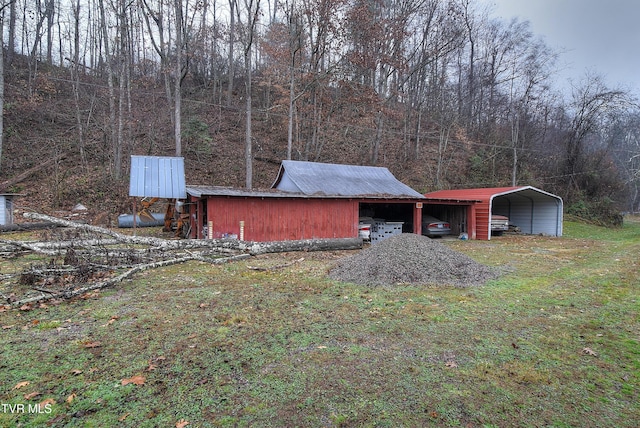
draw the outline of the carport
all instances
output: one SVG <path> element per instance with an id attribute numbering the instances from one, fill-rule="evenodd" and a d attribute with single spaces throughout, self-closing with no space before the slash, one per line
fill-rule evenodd
<path id="1" fill-rule="evenodd" d="M 520 186 L 518 187 L 481 188 L 471 189 L 443 190 L 425 194 L 426 199 L 424 210 L 425 214 L 439 215 L 441 219 L 450 222 L 455 233 L 467 233 L 471 239 L 491 240 L 490 225 L 490 214 L 507 216 L 510 220 L 510 224 L 518 227 L 523 234 L 543 234 L 551 236 L 562 236 L 563 202 L 560 197 L 531 186 Z"/>

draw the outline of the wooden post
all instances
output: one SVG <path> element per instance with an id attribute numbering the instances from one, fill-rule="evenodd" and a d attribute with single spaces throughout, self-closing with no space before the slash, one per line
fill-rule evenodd
<path id="1" fill-rule="evenodd" d="M 414 204 L 413 215 L 413 233 L 416 234 L 421 235 L 422 231 L 422 215 L 423 203 L 421 202 L 417 202 Z"/>
<path id="2" fill-rule="evenodd" d="M 135 196 L 133 199 L 133 235 L 136 236 L 136 227 L 137 221 L 136 223 L 137 207 L 137 202 Z"/>

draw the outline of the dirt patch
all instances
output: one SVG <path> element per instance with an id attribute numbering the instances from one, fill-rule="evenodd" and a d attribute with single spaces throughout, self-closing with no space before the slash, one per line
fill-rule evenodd
<path id="1" fill-rule="evenodd" d="M 488 280 L 496 278 L 499 274 L 498 270 L 479 263 L 467 256 L 450 248 L 436 240 L 414 234 L 400 234 L 384 240 L 367 248 L 355 255 L 339 260 L 329 272 L 329 277 L 336 280 L 366 285 L 391 285 L 400 283 L 434 285 L 449 285 L 464 287 L 483 284 Z"/>

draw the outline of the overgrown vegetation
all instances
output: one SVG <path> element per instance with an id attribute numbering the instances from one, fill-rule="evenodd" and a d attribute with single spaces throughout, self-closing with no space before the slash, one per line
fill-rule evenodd
<path id="1" fill-rule="evenodd" d="M 605 426 L 634 427 L 640 410 L 640 301 L 638 263 L 640 221 L 631 218 L 616 230 L 566 221 L 562 238 L 510 235 L 486 241 L 444 241 L 448 245 L 488 265 L 508 267 L 506 275 L 485 285 L 465 289 L 400 285 L 375 288 L 327 280 L 327 268 L 344 253 L 307 253 L 304 261 L 288 264 L 300 254 L 263 255 L 248 261 L 218 266 L 194 262 L 141 273 L 128 282 L 99 293 L 91 293 L 69 302 L 55 302 L 27 311 L 2 309 L 0 345 L 0 399 L 5 409 L 41 404 L 42 414 L 0 412 L 1 426 L 187 426 L 343 426 Z M 12 260 L 1 260 L 0 270 L 7 276 L 17 271 Z M 251 269 L 247 266 L 286 266 L 270 270 Z"/>
<path id="2" fill-rule="evenodd" d="M 42 212 L 70 208 L 79 202 L 89 207 L 93 217 L 131 212 L 127 197 L 129 155 L 184 155 L 189 184 L 266 187 L 272 184 L 281 159 L 387 166 L 402 181 L 421 192 L 447 188 L 533 185 L 563 197 L 566 205 L 610 198 L 617 210 L 638 211 L 640 176 L 639 113 L 634 95 L 594 72 L 574 77 L 571 94 L 559 93 L 556 71 L 563 58 L 534 33 L 527 21 L 492 19 L 484 0 L 426 1 L 320 0 L 308 3 L 213 1 L 198 3 L 183 1 L 104 2 L 60 4 L 54 1 L 5 0 L 6 26 L 5 86 L 0 147 L 0 189 L 24 193 L 17 206 Z M 33 174 L 20 178 L 33 167 Z"/>
<path id="3" fill-rule="evenodd" d="M 623 215 L 616 206 L 615 202 L 608 198 L 604 198 L 596 201 L 591 201 L 582 199 L 569 206 L 566 213 L 580 221 L 602 226 L 622 227 L 623 223 Z"/>

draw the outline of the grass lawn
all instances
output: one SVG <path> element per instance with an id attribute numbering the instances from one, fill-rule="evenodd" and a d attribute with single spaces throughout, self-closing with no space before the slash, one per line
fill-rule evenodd
<path id="1" fill-rule="evenodd" d="M 505 267 L 505 275 L 480 287 L 410 286 L 369 287 L 331 281 L 324 276 L 331 262 L 346 253 L 317 253 L 266 255 L 219 267 L 197 262 L 146 271 L 117 286 L 70 301 L 44 304 L 33 310 L 0 309 L 0 426 L 90 427 L 323 426 L 602 427 L 637 427 L 640 423 L 640 220 L 628 218 L 622 229 L 613 230 L 567 222 L 564 237 L 505 236 L 486 241 L 442 241 L 484 264 Z M 305 256 L 305 260 L 273 271 L 257 271 L 247 266 L 276 266 Z M 0 260 L 0 274 L 14 273 L 18 268 L 16 259 Z"/>

